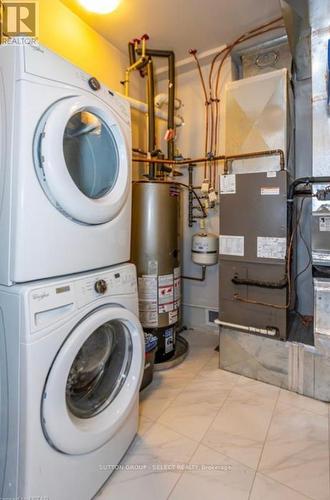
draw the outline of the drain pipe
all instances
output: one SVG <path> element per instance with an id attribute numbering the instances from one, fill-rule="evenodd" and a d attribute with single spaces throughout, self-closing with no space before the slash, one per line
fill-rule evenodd
<path id="1" fill-rule="evenodd" d="M 213 322 L 221 327 L 225 327 L 239 330 L 248 332 L 249 333 L 255 333 L 270 336 L 276 336 L 278 332 L 276 328 L 268 327 L 270 328 L 257 328 L 257 327 L 241 325 L 222 321 L 222 320 L 217 319 Z"/>
<path id="2" fill-rule="evenodd" d="M 168 60 L 168 130 L 171 135 L 168 140 L 167 151 L 168 160 L 174 160 L 174 140 L 175 120 L 174 116 L 175 110 L 175 55 L 173 51 L 165 50 L 145 49 L 145 54 L 150 57 L 167 58 Z M 139 47 L 136 51 L 139 55 L 143 53 Z"/>
<path id="3" fill-rule="evenodd" d="M 125 96 L 128 97 L 129 95 L 129 91 L 130 73 L 135 70 L 140 70 L 140 74 L 142 69 L 146 66 L 148 62 L 148 58 L 146 56 L 146 43 L 149 38 L 148 34 L 144 34 L 140 39 L 135 39 L 129 42 L 128 47 L 130 66 L 126 70 L 125 75 L 125 79 L 122 83 L 124 84 L 125 92 Z M 140 58 L 136 61 L 135 54 L 137 52 L 138 46 L 142 41 L 142 49 L 140 49 L 140 54 L 141 54 Z"/>
<path id="4" fill-rule="evenodd" d="M 308 177 L 299 178 L 293 181 L 289 188 L 288 193 L 288 203 L 293 203 L 293 200 L 296 193 L 296 187 L 300 185 L 317 184 L 326 183 L 330 183 L 330 177 L 328 176 L 319 176 L 315 177 L 312 176 Z"/>
<path id="5" fill-rule="evenodd" d="M 153 61 L 149 56 L 147 67 L 147 91 L 148 113 L 148 154 L 152 156 L 156 148 L 155 116 L 155 112 L 154 99 L 155 95 L 154 88 L 154 74 Z M 149 163 L 148 175 L 149 179 L 155 179 L 156 172 L 154 163 Z"/>

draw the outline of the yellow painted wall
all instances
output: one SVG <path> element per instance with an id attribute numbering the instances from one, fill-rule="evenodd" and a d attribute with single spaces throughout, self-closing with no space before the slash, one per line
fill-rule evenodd
<path id="1" fill-rule="evenodd" d="M 125 69 L 128 64 L 128 55 L 124 54 L 91 28 L 59 0 L 39 0 L 39 42 L 50 49 L 62 56 L 88 73 L 96 77 L 110 88 L 118 92 L 124 92 L 120 82 L 124 76 Z M 144 147 L 145 135 L 145 119 L 139 112 L 132 112 L 132 127 L 133 143 L 135 147 Z M 144 85 L 137 73 L 132 75 L 131 90 L 131 96 L 144 101 Z"/>
<path id="2" fill-rule="evenodd" d="M 39 39 L 40 43 L 53 50 L 81 68 L 87 72 L 93 74 L 107 85 L 117 91 L 121 91 L 120 79 L 123 79 L 125 67 L 128 62 L 127 56 L 113 46 L 91 28 L 75 14 L 71 11 L 59 0 L 39 0 L 39 10 L 40 14 L 39 31 Z"/>

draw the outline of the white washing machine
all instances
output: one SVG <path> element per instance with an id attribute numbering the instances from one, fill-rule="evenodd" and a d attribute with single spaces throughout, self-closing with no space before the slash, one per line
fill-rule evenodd
<path id="1" fill-rule="evenodd" d="M 129 261 L 130 253 L 131 196 L 131 129 L 129 104 L 123 98 L 109 90 L 97 80 L 42 46 L 10 46 L 0 46 L 0 110 L 3 122 L 0 133 L 0 283 L 8 285 L 106 267 Z"/>
<path id="2" fill-rule="evenodd" d="M 107 479 L 128 448 L 137 430 L 138 422 L 138 396 L 144 362 L 144 346 L 143 333 L 137 317 L 138 307 L 135 266 L 128 264 L 95 273 L 85 273 L 77 276 L 0 288 L 0 368 L 1 372 L 0 457 L 0 498 L 34 498 L 54 500 L 88 500 L 93 497 Z"/>

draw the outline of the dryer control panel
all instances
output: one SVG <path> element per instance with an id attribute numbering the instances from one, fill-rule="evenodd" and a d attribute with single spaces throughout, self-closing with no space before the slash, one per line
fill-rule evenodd
<path id="1" fill-rule="evenodd" d="M 32 333 L 64 319 L 65 319 L 76 310 L 84 307 L 89 304 L 100 302 L 106 298 L 109 299 L 105 302 L 114 302 L 122 296 L 131 296 L 137 294 L 137 283 L 135 267 L 132 265 L 121 266 L 112 271 L 105 271 L 82 276 L 65 281 L 66 280 L 53 281 L 52 285 L 33 288 L 29 293 L 29 310 L 31 327 Z"/>
<path id="2" fill-rule="evenodd" d="M 109 89 L 99 81 L 94 75 L 88 74 L 42 45 L 36 45 L 22 46 L 24 71 L 28 74 L 45 79 L 45 83 L 54 81 L 60 83 L 88 92 L 90 92 L 96 95 L 113 108 L 128 125 L 130 124 L 130 107 L 124 96 L 121 96 Z"/>

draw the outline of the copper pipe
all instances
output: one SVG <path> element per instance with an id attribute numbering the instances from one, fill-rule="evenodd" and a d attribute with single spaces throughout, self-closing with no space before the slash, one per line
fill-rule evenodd
<path id="1" fill-rule="evenodd" d="M 243 154 L 228 156 L 225 158 L 225 162 L 224 173 L 228 173 L 228 162 L 231 162 L 235 160 L 244 159 L 257 158 L 271 156 L 279 156 L 280 158 L 280 170 L 285 170 L 285 156 L 283 150 L 277 149 L 276 150 L 272 150 L 257 152 Z"/>
<path id="2" fill-rule="evenodd" d="M 211 90 L 212 86 L 212 76 L 214 65 L 219 56 L 227 50 L 237 44 L 241 42 L 242 39 L 249 35 L 251 35 L 257 33 L 256 37 L 257 35 L 258 37 L 258 31 L 262 30 L 284 19 L 283 18 L 282 16 L 281 16 L 269 22 L 249 31 L 242 35 L 237 39 L 229 45 L 228 45 L 217 54 L 215 56 L 212 61 L 211 68 L 209 76 L 209 87 Z"/>
<path id="3" fill-rule="evenodd" d="M 150 159 L 146 159 L 137 157 L 133 157 L 132 160 L 133 162 L 142 163 L 154 163 L 167 164 L 180 166 L 181 165 L 187 165 L 191 164 L 209 162 L 211 158 L 205 157 L 193 159 L 181 160 L 172 160 Z M 225 160 L 226 158 L 224 155 L 212 158 L 212 160 Z"/>
<path id="4" fill-rule="evenodd" d="M 211 159 L 213 161 L 225 161 L 225 174 L 228 170 L 228 162 L 231 162 L 235 160 L 255 158 L 265 157 L 270 156 L 280 156 L 280 169 L 283 170 L 285 169 L 285 155 L 283 150 L 277 149 L 275 150 L 270 150 L 255 152 L 226 156 L 222 155 L 216 156 Z M 210 158 L 206 157 L 192 159 L 176 160 L 169 160 L 153 158 L 154 159 L 147 158 L 133 157 L 131 161 L 138 163 L 151 163 L 166 164 L 178 166 L 191 165 L 202 163 L 210 161 Z"/>
<path id="5" fill-rule="evenodd" d="M 220 102 L 218 93 L 220 76 L 223 65 L 227 58 L 231 53 L 232 51 L 237 45 L 274 29 L 278 29 L 279 26 L 268 27 L 279 22 L 283 18 L 278 18 L 270 22 L 248 32 L 241 36 L 231 44 L 223 49 L 213 58 L 209 75 L 209 86 L 211 109 L 211 115 L 213 115 L 213 105 L 215 102 L 215 120 L 212 119 L 211 140 L 211 146 L 210 151 L 212 151 L 214 155 L 217 155 L 218 141 L 218 131 L 220 127 L 219 106 L 219 102 Z M 224 55 L 218 69 L 216 81 L 215 97 L 213 96 L 212 81 L 212 75 L 215 62 L 223 53 Z M 211 168 L 210 164 L 210 172 L 214 174 L 210 183 L 213 188 L 216 181 L 216 174 L 217 164 L 215 161 Z M 214 150 L 213 147 L 213 140 L 214 142 Z"/>

